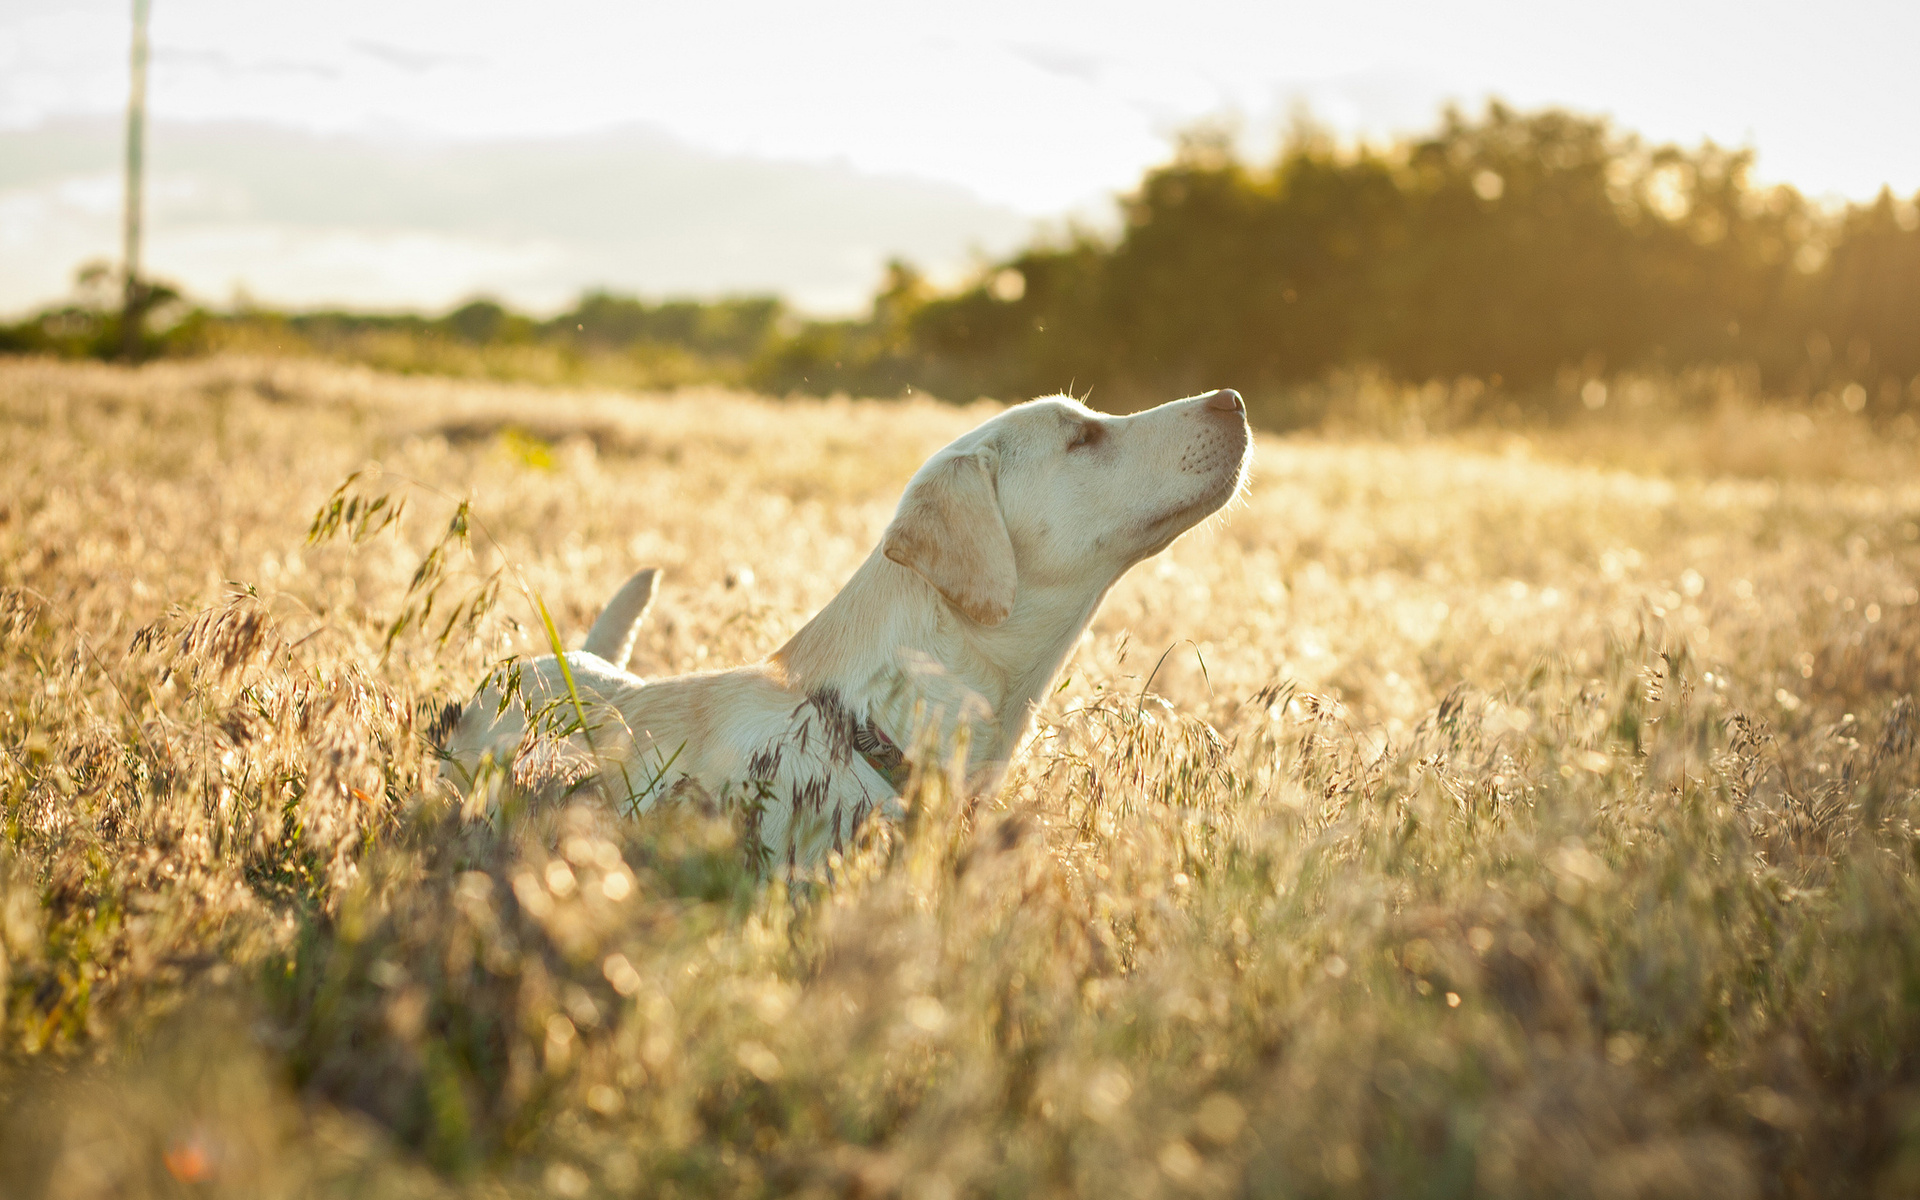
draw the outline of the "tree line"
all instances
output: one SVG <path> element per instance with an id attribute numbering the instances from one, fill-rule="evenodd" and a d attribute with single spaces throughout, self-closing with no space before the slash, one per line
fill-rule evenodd
<path id="1" fill-rule="evenodd" d="M 1372 367 L 1409 383 L 1470 377 L 1539 402 L 1564 378 L 1735 363 L 1758 367 L 1766 391 L 1796 395 L 1856 383 L 1881 405 L 1920 405 L 1920 198 L 1902 203 L 1886 190 L 1873 202 L 1828 211 L 1786 186 L 1755 186 L 1751 151 L 1647 145 L 1599 120 L 1556 110 L 1523 114 L 1494 103 L 1476 120 L 1450 110 L 1432 135 L 1383 148 L 1343 149 L 1311 130 L 1295 133 L 1269 164 L 1246 163 L 1223 136 L 1193 135 L 1127 199 L 1117 236 L 1072 236 L 992 265 L 965 289 L 937 295 L 907 266 L 896 265 L 868 321 L 818 331 L 785 347 L 780 383 L 841 373 L 851 391 L 918 383 L 939 394 L 1022 395 L 1073 386 L 1120 408 L 1216 385 L 1263 392 L 1313 380 L 1337 368 Z"/>
<path id="2" fill-rule="evenodd" d="M 1599 119 L 1553 109 L 1524 114 L 1493 102 L 1477 118 L 1449 109 L 1431 133 L 1383 146 L 1344 147 L 1309 127 L 1295 130 L 1268 163 L 1248 162 L 1220 132 L 1194 132 L 1124 200 L 1116 233 L 1067 232 L 985 265 L 962 287 L 939 290 L 909 263 L 892 263 L 865 317 L 808 321 L 770 297 L 658 304 L 591 292 L 572 311 L 540 323 L 483 300 L 438 320 L 323 314 L 278 319 L 309 339 L 374 322 L 469 344 L 539 343 L 583 357 L 677 351 L 709 376 L 777 392 L 895 394 L 909 388 L 955 399 L 1013 398 L 1070 388 L 1116 410 L 1218 385 L 1276 393 L 1342 369 L 1367 368 L 1408 383 L 1473 378 L 1495 393 L 1538 407 L 1570 394 L 1567 381 L 1737 363 L 1757 371 L 1766 393 L 1794 395 L 1846 387 L 1877 411 L 1920 406 L 1920 197 L 1824 207 L 1787 186 L 1754 183 L 1751 151 L 1650 144 Z M 21 326 L 0 334 L 0 346 L 47 349 L 50 338 Z M 197 336 L 226 319 L 201 314 Z"/>

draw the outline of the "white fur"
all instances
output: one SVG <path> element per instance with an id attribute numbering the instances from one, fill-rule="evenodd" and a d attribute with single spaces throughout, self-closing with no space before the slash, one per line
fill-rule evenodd
<path id="1" fill-rule="evenodd" d="M 593 624 L 583 646 L 583 652 L 594 655 L 623 671 L 628 665 L 641 620 L 651 604 L 658 572 L 650 568 L 637 572 L 619 589 Z"/>
<path id="2" fill-rule="evenodd" d="M 1048 398 L 1010 408 L 936 453 L 910 481 L 886 535 L 841 591 L 781 649 L 754 665 L 645 683 L 623 670 L 634 627 L 652 594 L 651 572 L 634 577 L 596 623 L 587 649 L 566 656 L 587 717 L 584 737 L 558 661 L 549 655 L 520 666 L 517 689 L 487 685 L 458 719 L 444 750 L 455 782 L 472 794 L 489 772 L 529 747 L 527 709 L 566 730 L 602 790 L 637 812 L 670 795 L 747 806 L 749 826 L 767 857 L 793 865 L 810 864 L 841 844 L 876 810 L 898 818 L 902 808 L 892 788 L 849 744 L 855 726 L 870 724 L 903 749 L 965 746 L 965 779 L 976 792 L 994 789 L 1029 729 L 1034 712 L 1111 585 L 1132 565 L 1156 553 L 1232 498 L 1242 483 L 1250 439 L 1238 395 L 1218 391 L 1121 418 L 1097 414 L 1070 398 Z"/>

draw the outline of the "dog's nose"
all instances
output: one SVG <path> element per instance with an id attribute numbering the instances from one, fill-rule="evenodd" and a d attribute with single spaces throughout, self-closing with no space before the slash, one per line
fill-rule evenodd
<path id="1" fill-rule="evenodd" d="M 1246 411 L 1243 399 L 1238 392 L 1232 389 L 1221 389 L 1213 392 L 1206 397 L 1205 407 L 1210 410 L 1244 416 Z"/>

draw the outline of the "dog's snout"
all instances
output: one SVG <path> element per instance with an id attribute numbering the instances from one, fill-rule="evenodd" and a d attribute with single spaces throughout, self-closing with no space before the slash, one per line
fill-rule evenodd
<path id="1" fill-rule="evenodd" d="M 1244 402 L 1240 394 L 1232 389 L 1219 389 L 1206 396 L 1205 406 L 1208 410 L 1244 416 L 1246 411 Z"/>

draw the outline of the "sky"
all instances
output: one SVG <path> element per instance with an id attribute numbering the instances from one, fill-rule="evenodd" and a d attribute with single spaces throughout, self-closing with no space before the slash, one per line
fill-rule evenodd
<path id="1" fill-rule="evenodd" d="M 1652 139 L 1753 146 L 1760 176 L 1820 196 L 1867 198 L 1886 182 L 1905 195 L 1920 191 L 1920 3 L 1864 0 L 1794 1 L 1345 0 L 1342 4 L 1188 0 L 1183 5 L 990 0 L 961 3 L 569 0 L 506 4 L 474 0 L 332 0 L 326 5 L 266 5 L 254 0 L 153 0 L 150 105 L 156 126 L 236 123 L 397 152 L 550 141 L 586 144 L 613 131 L 643 129 L 714 160 L 771 161 L 964 193 L 973 207 L 947 205 L 953 236 L 899 247 L 956 261 L 1005 249 L 1007 220 L 1097 219 L 1197 119 L 1230 119 L 1255 150 L 1271 145 L 1292 113 L 1304 109 L 1345 137 L 1378 139 L 1427 127 L 1449 99 L 1475 108 L 1491 95 L 1523 107 L 1557 104 L 1604 115 Z M 125 106 L 128 3 L 124 0 L 0 0 L 0 135 L 111 121 Z M 558 262 L 564 237 L 446 231 L 422 216 L 411 227 L 291 218 L 262 210 L 249 217 L 290 254 L 326 261 L 314 238 L 360 238 L 377 259 L 379 237 L 439 238 L 448 261 L 493 259 L 502 278 L 541 253 Z M 45 223 L 94 228 L 60 191 L 100 177 L 99 165 L 63 179 L 0 180 L 0 251 L 23 270 Z M 156 220 L 155 254 L 203 255 Z M 877 243 L 843 256 L 876 277 L 888 248 Z M 0 259 L 0 310 L 23 302 L 7 276 Z M 488 268 L 435 287 L 486 286 Z M 277 290 L 296 299 L 304 284 L 282 271 Z M 220 189 L 205 173 L 176 187 Z M 367 284 L 383 303 L 406 297 Z"/>

